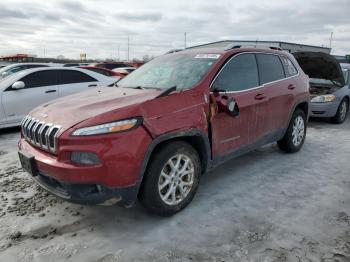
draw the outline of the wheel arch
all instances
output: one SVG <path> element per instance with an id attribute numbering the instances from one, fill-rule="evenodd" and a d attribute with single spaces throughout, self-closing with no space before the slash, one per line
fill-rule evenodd
<path id="1" fill-rule="evenodd" d="M 197 129 L 190 129 L 190 130 L 171 132 L 160 136 L 154 139 L 148 148 L 144 157 L 140 171 L 138 186 L 140 189 L 143 179 L 144 175 L 150 160 L 155 153 L 163 146 L 171 142 L 176 141 L 184 141 L 190 144 L 197 152 L 200 158 L 202 170 L 202 173 L 209 169 L 209 166 L 211 162 L 211 149 L 208 137 L 206 133 L 201 130 Z"/>

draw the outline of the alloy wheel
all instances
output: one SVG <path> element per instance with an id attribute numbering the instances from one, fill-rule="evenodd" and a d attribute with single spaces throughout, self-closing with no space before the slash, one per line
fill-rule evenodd
<path id="1" fill-rule="evenodd" d="M 293 125 L 292 137 L 292 141 L 294 146 L 297 147 L 301 144 L 304 138 L 305 132 L 305 125 L 303 117 L 299 115 L 295 119 Z"/>
<path id="2" fill-rule="evenodd" d="M 194 165 L 191 159 L 187 156 L 183 154 L 177 154 L 169 159 L 164 166 L 161 172 L 158 183 L 158 190 L 161 198 L 166 204 L 171 205 L 176 205 L 183 201 L 187 197 L 191 190 L 193 185 L 194 179 Z"/>
<path id="3" fill-rule="evenodd" d="M 345 120 L 347 112 L 347 104 L 344 100 L 340 106 L 340 120 L 343 121 Z"/>

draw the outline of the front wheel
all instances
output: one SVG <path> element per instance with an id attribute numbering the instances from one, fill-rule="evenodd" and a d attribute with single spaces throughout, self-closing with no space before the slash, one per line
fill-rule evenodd
<path id="1" fill-rule="evenodd" d="M 281 140 L 278 141 L 278 145 L 281 150 L 289 153 L 293 153 L 299 151 L 301 148 L 305 140 L 306 134 L 306 118 L 305 114 L 302 110 L 298 109 L 296 109 L 289 124 L 288 128 L 284 136 Z"/>
<path id="2" fill-rule="evenodd" d="M 331 120 L 333 123 L 340 124 L 344 122 L 346 120 L 348 112 L 349 106 L 348 101 L 346 98 L 342 100 L 337 110 L 337 112 L 336 114 Z"/>
<path id="3" fill-rule="evenodd" d="M 155 214 L 163 216 L 169 216 L 174 214 L 186 207 L 192 200 L 198 187 L 201 171 L 201 166 L 198 154 L 194 148 L 186 142 L 177 141 L 169 143 L 157 150 L 151 159 L 143 180 L 139 196 L 140 200 L 147 210 Z"/>

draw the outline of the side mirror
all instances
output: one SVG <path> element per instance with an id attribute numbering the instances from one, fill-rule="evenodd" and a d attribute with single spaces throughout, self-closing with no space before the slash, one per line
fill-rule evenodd
<path id="1" fill-rule="evenodd" d="M 8 72 L 4 72 L 1 74 L 1 78 L 5 78 L 9 75 Z"/>
<path id="2" fill-rule="evenodd" d="M 12 86 L 13 89 L 17 90 L 25 88 L 25 83 L 22 81 L 16 81 Z"/>
<path id="3" fill-rule="evenodd" d="M 232 97 L 227 100 L 227 113 L 232 116 L 234 117 L 239 115 L 239 109 L 235 100 Z"/>
<path id="4" fill-rule="evenodd" d="M 218 106 L 220 111 L 224 112 L 228 114 L 233 117 L 235 117 L 239 115 L 239 108 L 236 102 L 233 97 L 228 97 L 225 95 L 223 96 L 219 96 L 219 98 L 217 101 Z"/>

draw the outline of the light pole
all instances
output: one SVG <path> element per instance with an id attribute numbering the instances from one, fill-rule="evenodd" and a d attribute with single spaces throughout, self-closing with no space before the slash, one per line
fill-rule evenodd
<path id="1" fill-rule="evenodd" d="M 332 47 L 333 33 L 334 32 L 331 32 L 331 34 L 329 44 L 330 50 Z"/>
<path id="2" fill-rule="evenodd" d="M 186 49 L 187 43 L 187 32 L 184 32 L 184 49 Z"/>
<path id="3" fill-rule="evenodd" d="M 129 59 L 130 47 L 130 39 L 128 35 L 127 46 L 127 60 L 129 63 Z"/>

